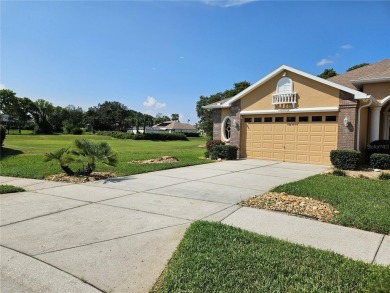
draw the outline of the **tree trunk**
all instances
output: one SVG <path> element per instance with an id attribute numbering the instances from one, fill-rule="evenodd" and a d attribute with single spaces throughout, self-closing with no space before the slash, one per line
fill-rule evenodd
<path id="1" fill-rule="evenodd" d="M 62 165 L 61 163 L 60 167 L 61 165 L 61 168 L 66 174 L 70 176 L 74 176 L 75 175 L 74 171 L 72 171 L 70 167 L 66 165 Z"/>

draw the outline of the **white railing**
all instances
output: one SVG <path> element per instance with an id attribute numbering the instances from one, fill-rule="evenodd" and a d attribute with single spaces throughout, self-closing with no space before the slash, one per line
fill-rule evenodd
<path id="1" fill-rule="evenodd" d="M 297 104 L 296 98 L 296 94 L 294 91 L 293 93 L 281 94 L 274 94 L 272 99 L 272 103 L 273 105 L 288 104 L 292 104 L 295 106 L 296 102 Z"/>

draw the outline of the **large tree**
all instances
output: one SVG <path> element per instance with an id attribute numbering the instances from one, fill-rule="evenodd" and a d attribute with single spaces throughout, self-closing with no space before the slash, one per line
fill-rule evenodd
<path id="1" fill-rule="evenodd" d="M 250 86 L 250 83 L 246 81 L 242 81 L 234 84 L 234 88 L 223 91 L 225 92 L 221 92 L 208 96 L 200 96 L 199 100 L 196 105 L 197 116 L 199 117 L 198 128 L 203 130 L 206 135 L 211 138 L 213 131 L 213 117 L 212 110 L 208 109 L 204 109 L 203 106 L 220 101 L 224 99 L 230 98 L 236 95 L 245 89 Z"/>
<path id="2" fill-rule="evenodd" d="M 89 108 L 85 115 L 86 122 L 91 124 L 94 130 L 124 130 L 124 122 L 130 113 L 126 106 L 116 101 L 105 101 L 105 102 L 94 107 Z"/>
<path id="3" fill-rule="evenodd" d="M 54 112 L 54 108 L 53 104 L 48 101 L 41 99 L 39 99 L 32 103 L 32 106 L 30 112 L 36 125 L 36 133 L 47 134 L 51 134 L 53 131 L 53 126 L 50 124 L 49 119 L 50 115 Z"/>
<path id="4" fill-rule="evenodd" d="M 179 116 L 180 118 L 179 114 L 175 113 L 174 113 L 172 114 L 171 115 L 171 120 L 174 121 L 179 121 Z"/>

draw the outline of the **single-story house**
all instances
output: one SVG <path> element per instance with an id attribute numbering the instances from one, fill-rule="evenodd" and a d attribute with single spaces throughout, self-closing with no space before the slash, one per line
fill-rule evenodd
<path id="1" fill-rule="evenodd" d="M 155 125 L 151 127 L 146 127 L 145 129 L 145 133 L 156 133 L 160 132 L 177 133 L 197 133 L 198 131 L 194 126 L 187 123 L 182 123 L 178 121 L 166 121 Z M 139 126 L 138 132 L 136 128 L 137 127 L 132 127 L 127 130 L 128 133 L 143 133 L 143 128 Z"/>
<path id="2" fill-rule="evenodd" d="M 177 133 L 175 132 L 182 133 L 195 133 L 199 131 L 194 126 L 187 123 L 182 123 L 178 121 L 166 121 L 159 124 L 153 126 L 153 128 L 156 128 L 162 130 L 160 131 L 165 131 L 171 133 Z"/>
<path id="3" fill-rule="evenodd" d="M 224 141 L 239 148 L 239 157 L 246 158 L 271 159 L 284 161 L 325 164 L 330 164 L 330 151 L 336 149 L 352 149 L 364 151 L 368 143 L 380 139 L 390 139 L 390 59 L 386 59 L 336 76 L 329 79 L 323 79 L 285 65 L 281 66 L 235 96 L 204 107 L 213 110 L 213 139 Z"/>

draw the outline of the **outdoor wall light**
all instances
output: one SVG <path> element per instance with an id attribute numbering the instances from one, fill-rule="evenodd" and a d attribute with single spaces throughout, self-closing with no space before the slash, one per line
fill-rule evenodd
<path id="1" fill-rule="evenodd" d="M 233 119 L 233 125 L 237 130 L 239 126 L 239 124 L 236 119 Z"/>
<path id="2" fill-rule="evenodd" d="M 344 126 L 347 127 L 348 126 L 350 122 L 348 117 L 345 117 L 343 121 Z"/>

